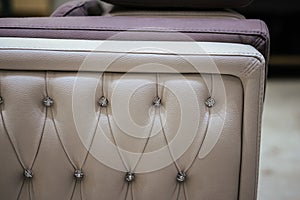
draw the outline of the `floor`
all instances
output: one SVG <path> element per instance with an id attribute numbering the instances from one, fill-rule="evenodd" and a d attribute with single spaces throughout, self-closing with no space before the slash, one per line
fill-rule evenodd
<path id="1" fill-rule="evenodd" d="M 260 171 L 260 175 L 258 193 L 258 200 L 300 200 L 300 79 L 269 79 L 267 86 L 266 97 L 263 118 L 262 143 L 261 152 Z"/>

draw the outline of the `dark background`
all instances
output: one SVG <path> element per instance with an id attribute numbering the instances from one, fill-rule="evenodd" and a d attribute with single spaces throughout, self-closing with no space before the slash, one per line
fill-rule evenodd
<path id="1" fill-rule="evenodd" d="M 269 28 L 271 41 L 271 54 L 269 68 L 269 76 L 281 76 L 300 77 L 300 0 L 254 0 L 251 5 L 241 9 L 237 9 L 237 11 L 249 18 L 261 19 L 266 22 Z"/>

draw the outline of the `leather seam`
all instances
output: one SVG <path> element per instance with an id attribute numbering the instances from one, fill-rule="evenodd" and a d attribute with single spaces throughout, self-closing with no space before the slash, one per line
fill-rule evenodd
<path id="1" fill-rule="evenodd" d="M 213 54 L 213 56 L 249 56 L 253 57 L 260 58 L 261 61 L 262 55 L 258 53 L 236 52 L 213 52 L 205 51 L 208 53 L 204 54 L 199 54 L 195 53 L 187 54 L 183 53 L 173 54 L 160 53 L 150 52 L 127 52 L 107 51 L 99 51 L 88 49 L 81 48 L 73 49 L 72 48 L 58 49 L 52 48 L 54 49 L 36 49 L 33 47 L 32 49 L 30 48 L 16 47 L 10 48 L 12 47 L 0 47 L 0 51 L 3 50 L 8 50 L 6 51 L 13 50 L 11 51 L 15 50 L 40 51 L 49 51 L 68 52 L 85 52 L 102 53 L 106 53 L 125 54 L 135 54 L 139 55 L 146 54 L 172 56 L 176 56 L 180 55 L 185 56 L 208 56 L 211 54 Z"/>
<path id="2" fill-rule="evenodd" d="M 256 72 L 257 66 L 257 60 L 253 60 L 250 65 L 247 71 L 245 71 L 244 76 L 247 77 L 253 73 L 255 70 Z"/>
<path id="3" fill-rule="evenodd" d="M 259 82 L 260 87 L 259 100 L 258 123 L 257 138 L 256 143 L 257 141 L 256 148 L 257 152 L 256 153 L 256 167 L 255 172 L 256 172 L 255 176 L 256 176 L 254 192 L 254 200 L 255 200 L 257 196 L 257 191 L 259 174 L 259 169 L 260 151 L 261 136 L 262 120 L 262 109 L 264 100 L 265 86 L 265 82 L 264 80 L 265 76 L 265 72 L 264 68 L 259 68 L 259 67 L 256 69 L 261 69 L 260 78 L 260 84 Z"/>
<path id="4" fill-rule="evenodd" d="M 197 32 L 195 33 L 202 32 L 207 32 L 226 33 L 240 33 L 259 34 L 265 36 L 266 36 L 266 33 L 262 31 L 245 31 L 241 30 L 217 29 L 186 29 L 174 28 L 170 29 L 155 27 L 151 28 L 141 27 L 143 28 L 135 27 L 137 28 L 115 27 L 104 27 L 84 26 L 33 26 L 27 26 L 17 25 L 3 24 L 5 25 L 1 25 L 0 29 L 10 28 L 21 29 L 42 29 L 63 30 L 70 30 L 68 29 L 84 30 L 88 29 L 89 30 L 94 30 L 115 31 L 151 31 L 160 32 L 158 31 L 165 32 L 172 32 L 176 31 L 185 32 Z"/>
<path id="5" fill-rule="evenodd" d="M 246 76 L 250 73 L 248 72 L 251 71 L 256 62 L 256 60 L 252 60 L 250 64 L 247 64 L 243 65 L 248 67 L 243 68 L 243 70 L 237 75 L 240 77 L 248 77 Z"/>

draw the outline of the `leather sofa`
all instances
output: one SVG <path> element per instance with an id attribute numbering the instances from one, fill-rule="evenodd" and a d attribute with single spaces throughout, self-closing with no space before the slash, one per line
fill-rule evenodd
<path id="1" fill-rule="evenodd" d="M 0 157 L 1 163 L 0 198 L 5 200 L 102 199 L 170 200 L 174 199 L 251 200 L 256 199 L 257 191 L 261 121 L 269 48 L 269 38 L 267 26 L 260 20 L 247 19 L 235 12 L 220 8 L 235 8 L 249 4 L 248 0 L 215 1 L 203 0 L 176 1 L 166 0 L 155 1 L 143 0 L 106 0 L 109 4 L 109 10 L 103 10 L 108 5 L 98 2 L 86 5 L 86 1 L 68 3 L 57 10 L 51 17 L 37 18 L 0 18 Z M 89 16 L 90 10 L 103 16 Z"/>

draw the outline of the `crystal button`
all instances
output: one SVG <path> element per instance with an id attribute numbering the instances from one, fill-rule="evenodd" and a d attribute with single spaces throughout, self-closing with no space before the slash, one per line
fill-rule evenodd
<path id="1" fill-rule="evenodd" d="M 158 97 L 155 97 L 153 101 L 153 105 L 156 107 L 159 107 L 161 104 L 161 98 L 157 96 Z"/>
<path id="2" fill-rule="evenodd" d="M 214 106 L 216 102 L 214 98 L 210 97 L 206 100 L 205 105 L 210 108 Z"/>
<path id="3" fill-rule="evenodd" d="M 181 171 L 181 172 L 178 173 L 176 177 L 176 180 L 179 182 L 184 182 L 185 181 L 187 176 L 186 173 Z"/>
<path id="4" fill-rule="evenodd" d="M 102 96 L 99 100 L 98 102 L 101 108 L 102 107 L 107 107 L 109 103 L 108 99 L 106 97 Z"/>
<path id="5" fill-rule="evenodd" d="M 50 107 L 54 104 L 54 100 L 53 99 L 49 97 L 45 97 L 43 100 L 43 102 L 44 106 L 49 107 Z"/>
<path id="6" fill-rule="evenodd" d="M 127 182 L 131 182 L 134 181 L 135 177 L 135 174 L 131 172 L 127 172 L 126 177 L 125 175 L 125 179 Z"/>
<path id="7" fill-rule="evenodd" d="M 84 175 L 83 171 L 79 170 L 75 170 L 74 175 L 75 179 L 78 180 L 82 180 L 84 176 Z"/>
<path id="8" fill-rule="evenodd" d="M 30 179 L 33 178 L 33 172 L 29 169 L 25 169 L 23 174 L 26 179 Z"/>

